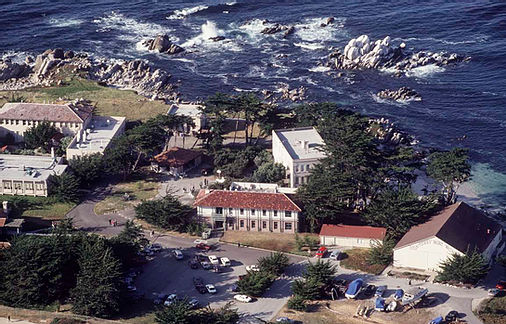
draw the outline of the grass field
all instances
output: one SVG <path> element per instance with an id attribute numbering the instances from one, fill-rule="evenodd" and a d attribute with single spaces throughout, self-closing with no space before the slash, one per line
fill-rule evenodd
<path id="1" fill-rule="evenodd" d="M 236 243 L 238 242 L 244 245 L 271 250 L 300 254 L 300 252 L 296 251 L 295 244 L 295 234 L 274 233 L 264 232 L 229 231 L 225 231 L 224 235 L 221 239 L 221 241 L 232 243 Z M 315 234 L 299 234 L 299 236 L 309 235 L 319 237 Z"/>
<path id="2" fill-rule="evenodd" d="M 63 219 L 68 212 L 77 204 L 71 203 L 55 202 L 52 198 L 48 197 L 18 196 L 0 196 L 0 201 L 8 201 L 20 207 L 14 212 L 18 213 L 13 217 L 34 217 L 46 220 L 58 220 Z"/>
<path id="3" fill-rule="evenodd" d="M 340 264 L 342 267 L 354 270 L 357 270 L 377 275 L 381 273 L 386 267 L 386 266 L 374 264 L 372 265 L 367 262 L 368 253 L 369 249 L 353 248 L 355 249 L 346 250 L 345 253 L 346 255 L 343 260 L 341 260 Z"/>
<path id="4" fill-rule="evenodd" d="M 109 116 L 120 116 L 125 117 L 129 120 L 145 120 L 158 114 L 167 112 L 168 106 L 162 101 L 152 101 L 129 90 L 121 90 L 109 87 L 100 86 L 96 82 L 76 77 L 66 77 L 64 85 L 44 88 L 39 87 L 26 89 L 17 91 L 0 91 L 0 106 L 12 100 L 12 96 L 25 102 L 57 102 L 61 99 L 71 99 L 81 98 L 89 100 L 96 106 L 95 114 Z"/>
<path id="5" fill-rule="evenodd" d="M 97 215 L 102 215 L 123 210 L 130 207 L 133 207 L 143 200 L 148 200 L 153 198 L 158 194 L 158 190 L 160 187 L 160 179 L 156 176 L 150 175 L 146 175 L 145 178 L 133 180 L 128 182 L 122 182 L 114 185 L 110 194 L 103 200 L 96 204 L 94 210 Z M 125 200 L 124 197 L 125 193 L 129 195 L 129 200 Z"/>

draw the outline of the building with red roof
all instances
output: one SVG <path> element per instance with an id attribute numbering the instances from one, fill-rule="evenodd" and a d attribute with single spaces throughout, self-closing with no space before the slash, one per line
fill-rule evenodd
<path id="1" fill-rule="evenodd" d="M 383 240 L 386 234 L 386 228 L 379 227 L 363 226 L 341 225 L 324 224 L 321 229 L 319 236 L 320 236 L 320 244 L 328 246 L 339 246 L 362 247 L 370 247 L 373 242 L 377 240 Z"/>
<path id="2" fill-rule="evenodd" d="M 214 228 L 223 228 L 227 230 L 259 231 L 265 232 L 295 233 L 298 229 L 298 216 L 301 211 L 300 207 L 285 194 L 278 192 L 248 191 L 208 190 L 201 189 L 194 204 L 197 208 L 197 215 Z"/>
<path id="3" fill-rule="evenodd" d="M 165 172 L 167 171 L 173 174 L 179 174 L 190 170 L 196 167 L 201 164 L 202 158 L 202 153 L 199 151 L 177 147 L 173 147 L 169 149 L 155 156 L 154 156 L 151 167 L 154 171 L 159 172 Z"/>

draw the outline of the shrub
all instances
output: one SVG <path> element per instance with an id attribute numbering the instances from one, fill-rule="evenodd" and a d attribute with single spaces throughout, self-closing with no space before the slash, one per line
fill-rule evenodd
<path id="1" fill-rule="evenodd" d="M 376 240 L 369 251 L 369 255 L 368 256 L 367 261 L 371 264 L 389 265 L 393 260 L 393 247 L 395 246 L 395 242 L 392 240 L 386 239 L 382 241 Z"/>
<path id="2" fill-rule="evenodd" d="M 303 297 L 299 295 L 294 295 L 296 296 L 293 296 L 288 300 L 287 307 L 290 309 L 301 311 L 306 311 L 308 306 L 307 304 L 307 300 Z"/>
<path id="3" fill-rule="evenodd" d="M 321 298 L 323 284 L 319 282 L 316 278 L 310 278 L 305 280 L 301 279 L 295 280 L 292 284 L 292 291 L 294 295 L 299 296 L 307 300 L 313 300 Z"/>
<path id="4" fill-rule="evenodd" d="M 237 283 L 238 290 L 243 293 L 250 296 L 255 297 L 260 297 L 269 286 L 271 285 L 275 278 L 273 274 L 262 271 L 256 272 L 250 272 L 240 280 Z"/>
<path id="5" fill-rule="evenodd" d="M 470 251 L 468 250 L 464 255 L 456 254 L 451 255 L 447 260 L 441 263 L 441 269 L 436 276 L 436 280 L 442 282 L 457 281 L 466 284 L 474 284 L 486 275 L 489 269 L 488 264 L 483 255 L 476 250 Z"/>
<path id="6" fill-rule="evenodd" d="M 275 252 L 266 257 L 261 257 L 258 261 L 259 268 L 264 272 L 270 273 L 275 275 L 279 275 L 284 272 L 284 269 L 289 265 L 289 261 L 288 257 L 284 254 L 280 252 Z"/>

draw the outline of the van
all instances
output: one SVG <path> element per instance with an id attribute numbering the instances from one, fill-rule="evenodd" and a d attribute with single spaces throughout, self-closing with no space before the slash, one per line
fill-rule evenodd
<path id="1" fill-rule="evenodd" d="M 341 253 L 340 250 L 333 250 L 330 255 L 329 258 L 333 260 L 339 260 L 340 254 Z"/>
<path id="2" fill-rule="evenodd" d="M 231 264 L 230 260 L 226 257 L 222 257 L 220 258 L 221 264 L 222 266 L 229 267 Z"/>
<path id="3" fill-rule="evenodd" d="M 183 252 L 177 249 L 175 250 L 173 251 L 175 252 L 173 252 L 176 259 L 178 260 L 182 260 L 184 257 Z"/>

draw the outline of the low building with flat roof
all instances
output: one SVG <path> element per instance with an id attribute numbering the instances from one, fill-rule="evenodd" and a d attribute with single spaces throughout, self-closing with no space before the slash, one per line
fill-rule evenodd
<path id="1" fill-rule="evenodd" d="M 382 241 L 385 237 L 387 228 L 366 226 L 344 225 L 323 224 L 319 234 L 321 245 L 334 246 L 357 247 L 361 247 L 368 248 L 372 247 L 375 241 Z"/>
<path id="2" fill-rule="evenodd" d="M 172 104 L 167 112 L 167 115 L 178 115 L 187 116 L 191 117 L 195 125 L 193 128 L 186 126 L 184 130 L 179 130 L 187 133 L 194 131 L 198 131 L 206 126 L 207 119 L 205 113 L 204 115 L 200 109 L 202 106 L 201 104 L 187 103 L 178 103 L 176 104 Z"/>
<path id="3" fill-rule="evenodd" d="M 194 168 L 199 166 L 202 161 L 202 153 L 199 151 L 177 147 L 173 147 L 155 156 L 154 157 L 151 163 L 151 169 L 156 172 L 168 172 L 173 175 L 178 175 L 185 172 L 189 171 Z"/>
<path id="4" fill-rule="evenodd" d="M 69 160 L 78 156 L 90 155 L 96 153 L 103 153 L 105 149 L 109 146 L 113 138 L 123 133 L 125 128 L 126 118 L 124 117 L 102 116 L 93 116 L 87 128 L 79 130 L 67 148 L 66 153 L 67 159 Z"/>
<path id="5" fill-rule="evenodd" d="M 60 175 L 66 170 L 67 165 L 62 164 L 62 158 L 43 156 L 0 154 L 0 194 L 5 195 L 48 196 L 49 182 L 50 178 L 55 175 Z"/>
<path id="6" fill-rule="evenodd" d="M 289 181 L 290 187 L 297 187 L 307 182 L 311 168 L 327 155 L 322 150 L 324 142 L 320 135 L 314 127 L 303 127 L 288 129 L 274 130 L 272 134 L 272 153 L 274 158 L 274 162 L 282 164 L 286 169 L 286 176 Z"/>

